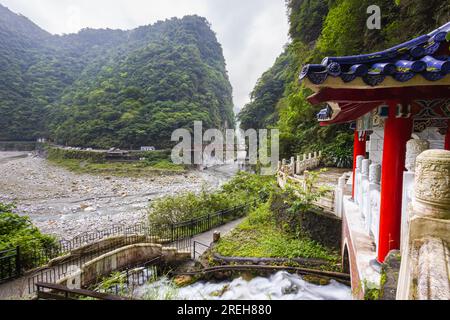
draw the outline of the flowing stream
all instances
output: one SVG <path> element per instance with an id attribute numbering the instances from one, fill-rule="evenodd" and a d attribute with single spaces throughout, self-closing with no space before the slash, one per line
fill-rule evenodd
<path id="1" fill-rule="evenodd" d="M 299 276 L 282 271 L 268 277 L 257 277 L 250 280 L 239 278 L 233 280 L 220 282 L 198 282 L 192 285 L 181 288 L 176 288 L 169 278 L 163 278 L 135 289 L 134 296 L 142 299 L 153 300 L 352 300 L 351 291 L 349 287 L 332 280 L 329 285 L 321 286 L 310 283 L 304 280 Z"/>

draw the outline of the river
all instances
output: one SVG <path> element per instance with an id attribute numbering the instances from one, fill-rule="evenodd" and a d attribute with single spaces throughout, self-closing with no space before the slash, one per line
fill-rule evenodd
<path id="1" fill-rule="evenodd" d="M 164 196 L 178 194 L 188 191 L 199 191 L 203 188 L 214 190 L 233 177 L 237 170 L 237 166 L 233 164 L 208 169 L 204 171 L 190 171 L 186 173 L 177 175 L 159 175 L 135 178 L 126 177 L 98 176 L 83 174 L 76 174 L 60 167 L 49 164 L 46 160 L 23 152 L 0 152 L 0 202 L 11 203 L 16 203 L 18 212 L 29 216 L 33 222 L 42 232 L 54 235 L 62 239 L 70 239 L 84 232 L 107 229 L 116 225 L 130 226 L 145 220 L 148 206 L 151 201 Z"/>
<path id="2" fill-rule="evenodd" d="M 134 296 L 138 298 L 149 300 L 170 300 L 174 299 L 179 300 L 352 300 L 351 291 L 349 287 L 335 281 L 331 280 L 330 284 L 323 286 L 313 284 L 303 280 L 300 276 L 282 271 L 267 277 L 258 277 L 248 280 L 241 278 L 219 282 L 206 282 L 202 281 L 186 287 L 180 288 L 176 288 L 169 279 L 165 278 L 150 283 L 138 288 L 134 292 Z"/>

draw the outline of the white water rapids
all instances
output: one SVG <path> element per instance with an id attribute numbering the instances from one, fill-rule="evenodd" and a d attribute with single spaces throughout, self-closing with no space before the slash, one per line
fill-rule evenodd
<path id="1" fill-rule="evenodd" d="M 157 281 L 143 286 L 135 290 L 134 295 L 140 298 L 151 300 L 242 300 L 352 300 L 350 288 L 333 280 L 327 286 L 321 286 L 306 282 L 300 276 L 287 273 L 283 271 L 275 274 L 269 277 L 257 277 L 248 281 L 241 278 L 230 281 L 226 281 L 217 283 L 209 282 L 198 282 L 192 285 L 181 288 L 176 288 L 169 279 L 163 278 Z"/>

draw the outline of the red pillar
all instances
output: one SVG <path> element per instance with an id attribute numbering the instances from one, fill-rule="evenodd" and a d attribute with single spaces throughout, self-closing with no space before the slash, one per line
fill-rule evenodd
<path id="1" fill-rule="evenodd" d="M 354 136 L 354 145 L 353 166 L 353 171 L 352 192 L 352 197 L 354 200 L 355 194 L 355 179 L 356 171 L 357 157 L 360 156 L 366 156 L 366 137 L 365 132 L 362 138 L 360 139 L 359 133 L 356 129 L 355 131 Z"/>
<path id="2" fill-rule="evenodd" d="M 448 123 L 448 129 L 445 139 L 445 150 L 446 150 L 450 151 L 450 120 Z"/>
<path id="3" fill-rule="evenodd" d="M 388 253 L 392 250 L 400 248 L 401 220 L 403 175 L 405 168 L 406 142 L 411 139 L 412 129 L 412 118 L 396 118 L 396 104 L 390 104 L 389 115 L 385 122 L 384 145 L 382 165 L 381 192 L 379 235 L 378 262 L 383 263 Z"/>

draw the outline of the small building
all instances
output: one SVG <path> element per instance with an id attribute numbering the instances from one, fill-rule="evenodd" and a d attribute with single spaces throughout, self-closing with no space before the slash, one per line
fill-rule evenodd
<path id="1" fill-rule="evenodd" d="M 141 151 L 147 152 L 148 151 L 155 151 L 156 149 L 155 147 L 151 146 L 142 146 L 140 150 Z"/>
<path id="2" fill-rule="evenodd" d="M 327 104 L 317 117 L 322 126 L 348 123 L 354 130 L 354 163 L 352 175 L 343 176 L 341 196 L 336 198 L 337 214 L 343 218 L 342 252 L 344 266 L 351 274 L 354 297 L 361 298 L 369 288 L 379 288 L 381 279 L 381 266 L 392 251 L 398 250 L 402 264 L 397 295 L 398 299 L 450 299 L 448 266 L 450 225 L 450 151 L 450 136 L 450 22 L 435 31 L 381 52 L 345 57 L 326 57 L 321 64 L 304 65 L 300 78 L 304 85 L 316 92 L 307 99 L 313 105 Z M 345 192 L 344 184 L 349 185 L 351 192 Z"/>

